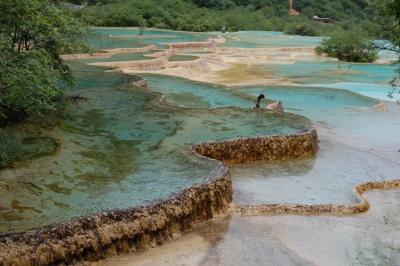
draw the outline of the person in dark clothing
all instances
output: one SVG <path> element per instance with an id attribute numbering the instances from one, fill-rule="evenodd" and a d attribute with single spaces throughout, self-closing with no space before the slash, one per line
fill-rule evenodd
<path id="1" fill-rule="evenodd" d="M 255 109 L 260 109 L 260 106 L 261 100 L 265 98 L 265 95 L 264 94 L 260 94 L 257 99 L 255 106 L 254 110 Z"/>

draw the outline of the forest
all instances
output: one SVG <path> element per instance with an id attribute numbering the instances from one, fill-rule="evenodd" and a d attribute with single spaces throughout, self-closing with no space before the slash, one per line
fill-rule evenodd
<path id="1" fill-rule="evenodd" d="M 90 25 L 101 26 L 137 26 L 142 23 L 149 27 L 178 30 L 193 31 L 219 31 L 225 25 L 228 31 L 249 30 L 269 30 L 284 31 L 290 33 L 300 33 L 306 35 L 327 35 L 340 29 L 359 28 L 365 31 L 377 30 L 377 25 L 370 19 L 375 10 L 364 0 L 355 1 L 347 0 L 330 1 L 326 0 L 312 0 L 294 1 L 294 8 L 300 12 L 300 16 L 292 16 L 288 15 L 289 2 L 285 0 L 166 0 L 162 1 L 150 0 L 88 0 L 76 0 L 72 3 L 86 6 L 78 11 L 79 15 Z M 338 22 L 334 25 L 323 25 L 312 20 L 312 16 L 328 17 Z"/>

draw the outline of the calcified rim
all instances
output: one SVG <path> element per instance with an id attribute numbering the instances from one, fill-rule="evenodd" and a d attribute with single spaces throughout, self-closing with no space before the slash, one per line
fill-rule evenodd
<path id="1" fill-rule="evenodd" d="M 221 214 L 229 211 L 233 193 L 231 177 L 228 168 L 221 162 L 198 153 L 201 158 L 217 162 L 216 168 L 205 179 L 204 183 L 199 184 L 175 193 L 168 199 L 155 202 L 146 206 L 123 209 L 110 210 L 80 217 L 61 223 L 26 232 L 0 234 L 0 265 L 42 265 L 67 264 L 86 259 L 93 260 L 100 259 L 110 255 L 151 246 L 160 245 L 178 236 L 195 225 L 211 219 L 217 214 Z M 269 144 L 276 142 L 277 156 L 286 156 L 285 152 L 288 147 L 290 152 L 289 157 L 296 158 L 303 155 L 303 151 L 308 154 L 318 152 L 318 140 L 315 129 L 304 133 L 282 136 L 270 136 L 254 138 L 243 138 L 220 142 L 207 142 L 193 145 L 191 150 L 197 150 L 193 147 L 202 147 L 203 151 L 221 143 L 239 152 L 242 147 L 252 151 L 258 151 L 261 142 L 266 150 Z M 303 147 L 304 141 L 309 141 L 314 144 Z M 261 157 L 263 153 L 257 153 L 253 160 Z M 238 148 L 238 143 L 245 146 Z M 236 152 L 234 157 L 241 153 Z M 271 156 L 270 159 L 279 159 Z"/>
<path id="2" fill-rule="evenodd" d="M 0 265 L 49 265 L 65 263 L 72 263 L 82 259 L 96 259 L 103 258 L 108 255 L 154 245 L 160 245 L 192 227 L 197 224 L 213 218 L 215 214 L 223 213 L 229 210 L 233 192 L 231 178 L 229 170 L 221 161 L 228 163 L 238 163 L 260 159 L 277 160 L 284 158 L 296 158 L 315 154 L 318 150 L 318 139 L 316 130 L 311 129 L 301 133 L 283 136 L 269 136 L 253 138 L 244 138 L 225 141 L 206 142 L 193 145 L 191 149 L 201 157 L 211 160 L 220 159 L 217 166 L 205 182 L 175 193 L 168 199 L 154 202 L 153 204 L 120 210 L 110 210 L 80 217 L 61 223 L 26 232 L 0 234 Z M 356 193 L 361 200 L 358 204 L 348 206 L 342 205 L 288 205 L 282 204 L 251 206 L 243 205 L 232 206 L 233 211 L 248 215 L 255 214 L 334 214 L 341 215 L 358 213 L 368 210 L 369 204 L 362 194 L 370 189 L 385 189 L 393 187 L 400 187 L 400 180 L 365 183 L 356 187 Z M 226 154 L 222 152 L 226 146 L 231 150 L 233 154 Z M 256 154 L 247 157 L 252 151 Z"/>
<path id="3" fill-rule="evenodd" d="M 173 194 L 169 199 L 158 201 L 148 205 L 124 209 L 111 210 L 75 218 L 65 222 L 25 232 L 0 234 L 0 265 L 43 265 L 70 264 L 82 260 L 97 260 L 113 254 L 159 245 L 179 236 L 183 232 L 191 228 L 195 225 L 211 219 L 217 214 L 226 212 L 232 199 L 232 189 L 231 178 L 228 168 L 219 163 L 212 173 L 204 183 L 196 185 Z"/>
<path id="4" fill-rule="evenodd" d="M 370 207 L 369 202 L 363 194 L 369 191 L 378 189 L 383 190 L 395 188 L 400 188 L 400 179 L 393 179 L 395 180 L 377 181 L 363 183 L 356 186 L 353 190 L 359 202 L 355 204 L 349 205 L 323 204 L 310 205 L 304 204 L 270 204 L 252 205 L 232 204 L 232 212 L 248 216 L 267 215 L 283 215 L 287 214 L 298 215 L 329 215 L 344 216 L 353 215 L 368 211 Z"/>

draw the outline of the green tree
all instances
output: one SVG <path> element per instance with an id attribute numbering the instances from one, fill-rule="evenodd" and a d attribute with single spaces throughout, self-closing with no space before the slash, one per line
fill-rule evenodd
<path id="1" fill-rule="evenodd" d="M 322 41 L 321 45 L 316 48 L 316 52 L 320 54 L 324 53 L 329 56 L 337 58 L 339 66 L 341 61 L 350 62 L 361 62 L 366 63 L 375 61 L 377 58 L 377 52 L 374 44 L 359 32 L 342 32 L 337 34 L 336 34 L 330 38 Z"/>
<path id="2" fill-rule="evenodd" d="M 400 59 L 400 0 L 370 0 L 370 4 L 378 11 L 374 19 L 380 26 L 376 35 L 379 38 L 386 40 L 379 48 L 392 51 L 398 54 Z"/>
<path id="3" fill-rule="evenodd" d="M 58 5 L 58 1 L 52 0 L 0 0 L 0 109 L 0 122 L 22 119 L 32 115 L 39 114 L 55 108 L 61 98 L 62 85 L 71 80 L 71 74 L 68 68 L 60 58 L 60 54 L 72 52 L 85 48 L 83 38 L 87 32 L 85 28 L 65 10 L 61 9 Z"/>
<path id="4" fill-rule="evenodd" d="M 309 24 L 301 23 L 302 24 L 298 24 L 288 30 L 285 31 L 285 33 L 290 34 L 305 36 L 316 36 L 317 34 L 316 30 L 311 26 Z"/>
<path id="5" fill-rule="evenodd" d="M 398 85 L 400 78 L 400 0 L 370 0 L 370 4 L 378 11 L 374 19 L 380 26 L 378 32 L 376 32 L 376 37 L 384 40 L 377 44 L 377 48 L 383 50 L 387 50 L 396 53 L 398 57 L 398 59 L 396 63 L 398 67 L 397 70 L 397 74 L 390 83 L 392 85 L 393 89 L 389 96 L 389 97 L 393 97 L 394 92 L 400 92 L 398 89 Z"/>

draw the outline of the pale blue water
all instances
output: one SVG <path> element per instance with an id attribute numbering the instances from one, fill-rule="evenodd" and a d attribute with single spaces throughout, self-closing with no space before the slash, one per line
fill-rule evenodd
<path id="1" fill-rule="evenodd" d="M 363 83 L 386 84 L 395 77 L 395 67 L 391 65 L 373 64 L 342 63 L 341 67 L 339 70 L 337 62 L 324 60 L 311 60 L 309 61 L 298 61 L 292 64 L 273 64 L 275 65 L 265 64 L 265 67 L 272 70 L 273 72 L 282 77 L 288 78 L 296 82 L 303 84 L 329 84 L 339 82 L 352 82 Z"/>
<path id="2" fill-rule="evenodd" d="M 257 96 L 263 92 L 271 100 L 278 100 L 282 101 L 286 111 L 303 115 L 312 119 L 322 135 L 321 150 L 316 157 L 298 161 L 290 161 L 266 163 L 261 162 L 241 165 L 231 167 L 234 179 L 235 202 L 250 204 L 269 203 L 296 203 L 315 204 L 324 203 L 347 204 L 357 202 L 352 190 L 355 185 L 370 181 L 398 178 L 400 165 L 380 154 L 390 154 L 395 157 L 400 149 L 400 143 L 397 139 L 400 132 L 399 110 L 395 109 L 385 113 L 376 111 L 373 106 L 379 101 L 344 89 L 335 89 L 319 87 L 290 87 L 286 86 L 266 87 L 251 87 L 239 89 L 216 86 L 209 84 L 192 82 L 182 79 L 157 76 L 145 76 L 152 87 L 165 94 L 166 100 L 182 106 L 204 106 L 211 107 L 229 106 L 233 103 L 243 108 L 251 108 Z M 198 98 L 198 101 L 191 102 L 186 99 L 175 97 L 174 93 L 179 93 L 180 89 L 191 96 L 187 99 Z M 268 102 L 264 101 L 261 105 L 265 106 Z"/>
<path id="3" fill-rule="evenodd" d="M 270 99 L 282 101 L 287 108 L 291 111 L 302 114 L 315 120 L 330 121 L 346 109 L 367 107 L 371 107 L 379 101 L 350 92 L 346 90 L 338 90 L 320 87 L 253 87 L 241 89 L 244 93 L 250 94 L 254 97 L 262 93 L 266 95 Z"/>
<path id="4" fill-rule="evenodd" d="M 286 35 L 281 32 L 257 31 L 247 31 L 243 32 L 238 32 L 222 34 L 221 36 L 226 38 L 227 40 L 223 46 L 228 47 L 247 48 L 270 47 L 311 47 L 318 46 L 325 37 L 312 37 L 292 35 Z"/>
<path id="5" fill-rule="evenodd" d="M 94 33 L 95 33 L 93 37 L 88 40 L 91 47 L 100 49 L 113 48 L 141 47 L 146 45 L 155 44 L 162 48 L 162 44 L 169 43 L 186 42 L 204 41 L 213 36 L 212 35 L 205 33 L 178 32 L 158 29 L 146 28 L 143 36 L 139 36 L 139 29 L 134 27 L 130 28 L 93 28 Z"/>
<path id="6" fill-rule="evenodd" d="M 115 54 L 109 57 L 86 58 L 84 59 L 79 60 L 80 62 L 85 63 L 108 62 L 115 62 L 128 61 L 147 60 L 151 60 L 155 58 L 147 56 L 155 53 L 159 51 L 157 50 L 149 50 L 151 51 L 139 52 L 123 53 Z"/>
<path id="7" fill-rule="evenodd" d="M 334 89 L 319 87 L 296 86 L 292 87 L 284 86 L 266 87 L 230 88 L 204 83 L 194 82 L 179 78 L 167 77 L 152 75 L 144 75 L 152 89 L 161 93 L 165 96 L 166 101 L 178 106 L 200 108 L 213 108 L 235 106 L 251 110 L 258 95 L 262 93 L 266 95 L 268 99 L 263 102 L 264 107 L 269 101 L 276 100 L 282 101 L 286 111 L 295 113 L 310 118 L 317 125 L 329 129 L 333 129 L 344 138 L 361 143 L 367 143 L 374 145 L 376 149 L 387 149 L 400 131 L 398 118 L 391 113 L 383 113 L 375 111 L 374 106 L 380 101 L 343 89 Z"/>
<path id="8" fill-rule="evenodd" d="M 395 66 L 388 64 L 368 64 L 346 63 L 342 63 L 339 69 L 336 61 L 321 59 L 306 60 L 298 61 L 292 64 L 265 64 L 264 67 L 277 76 L 306 86 L 314 86 L 348 90 L 359 94 L 380 100 L 393 101 L 399 100 L 399 94 L 394 94 L 394 98 L 387 97 L 392 90 L 389 82 L 397 75 Z"/>
<path id="9" fill-rule="evenodd" d="M 5 152 L 12 153 L 13 168 L 0 170 L 0 232 L 27 229 L 106 209 L 131 207 L 166 198 L 177 190 L 202 182 L 219 169 L 220 165 L 215 162 L 200 158 L 190 152 L 190 145 L 197 142 L 276 134 L 289 134 L 307 129 L 311 125 L 308 117 L 332 139 L 323 142 L 321 152 L 316 159 L 287 163 L 234 168 L 234 173 L 244 179 L 234 179 L 242 190 L 235 189 L 237 193 L 244 193 L 243 200 L 247 202 L 249 194 L 257 202 L 295 201 L 306 202 L 330 201 L 333 192 L 344 191 L 351 185 L 374 178 L 389 178 L 398 171 L 397 166 L 370 152 L 397 149 L 400 129 L 399 115 L 395 112 L 381 113 L 372 108 L 379 101 L 359 94 L 381 98 L 386 82 L 393 74 L 393 69 L 387 65 L 357 64 L 345 71 L 338 72 L 335 61 L 304 61 L 289 65 L 264 65 L 279 75 L 304 85 L 295 87 L 284 86 L 266 87 L 231 88 L 158 75 L 143 75 L 149 82 L 152 92 L 131 86 L 135 77 L 75 63 L 70 64 L 78 78 L 74 92 L 88 98 L 88 102 L 70 106 L 62 113 L 44 118 L 52 123 L 28 123 L 9 128 L 6 132 Z M 199 34 L 151 30 L 145 30 L 145 38 L 137 38 L 137 29 L 122 29 L 102 28 L 97 30 L 104 38 L 91 40 L 94 48 L 140 47 L 150 43 L 159 44 L 167 42 L 204 40 L 217 33 Z M 276 46 L 308 46 L 318 41 L 314 38 L 289 37 L 277 32 L 238 32 L 237 36 L 246 38 L 233 44 L 241 47 Z M 281 100 L 287 111 L 295 113 L 251 112 L 256 96 L 265 93 L 270 100 Z M 131 60 L 143 57 L 146 53 L 116 55 L 107 61 Z M 349 197 L 347 193 L 336 202 Z M 360 150 L 342 144 L 358 146 Z"/>
<path id="10" fill-rule="evenodd" d="M 247 99 L 235 94 L 235 91 L 222 86 L 205 83 L 189 81 L 185 79 L 158 75 L 140 75 L 147 80 L 152 90 L 162 93 L 166 98 L 167 101 L 177 106 L 197 108 L 212 108 L 236 106 L 246 108 L 252 107 L 253 102 L 253 98 Z"/>
<path id="11" fill-rule="evenodd" d="M 178 190 L 204 181 L 222 167 L 218 163 L 197 157 L 189 148 L 191 144 L 204 141 L 229 139 L 238 137 L 257 136 L 276 134 L 288 134 L 304 130 L 310 126 L 308 119 L 296 115 L 253 112 L 249 109 L 232 108 L 202 109 L 196 103 L 192 106 L 181 104 L 185 108 L 165 104 L 159 101 L 159 95 L 130 85 L 135 78 L 120 73 L 104 72 L 104 69 L 76 64 L 70 64 L 78 78 L 76 93 L 88 98 L 88 102 L 83 102 L 76 106 L 72 105 L 62 114 L 50 118 L 50 126 L 43 126 L 39 124 L 22 124 L 9 129 L 7 133 L 7 139 L 17 138 L 23 131 L 25 136 L 39 135 L 59 144 L 59 149 L 55 154 L 52 148 L 45 148 L 46 154 L 41 153 L 42 147 L 49 146 L 48 141 L 32 146 L 32 141 L 25 141 L 26 145 L 21 144 L 23 149 L 31 148 L 33 155 L 15 164 L 13 168 L 0 170 L 0 232 L 26 229 L 64 220 L 73 217 L 108 209 L 129 207 L 146 204 L 158 199 L 165 199 Z"/>
<path id="12" fill-rule="evenodd" d="M 400 94 L 398 88 L 393 91 L 396 93 L 392 93 L 394 88 L 388 84 L 389 85 L 370 84 L 366 83 L 348 82 L 339 82 L 341 83 L 327 84 L 311 84 L 308 86 L 324 87 L 328 88 L 343 89 L 351 91 L 358 94 L 370 97 L 376 99 L 384 101 L 393 101 L 395 102 L 400 101 Z"/>

